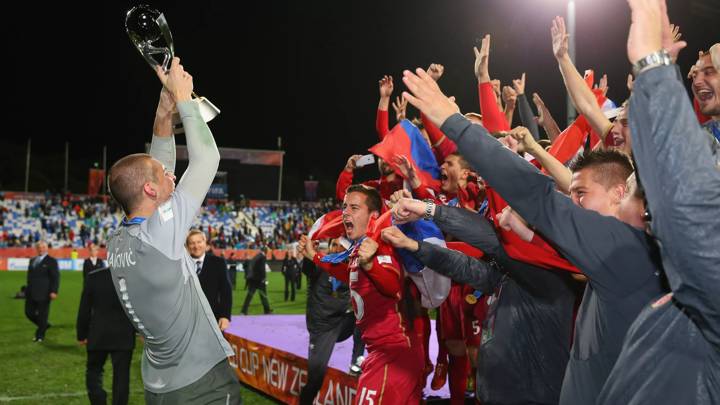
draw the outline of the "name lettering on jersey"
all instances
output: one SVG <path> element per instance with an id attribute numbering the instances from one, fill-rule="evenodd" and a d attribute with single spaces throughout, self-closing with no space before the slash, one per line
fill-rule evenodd
<path id="1" fill-rule="evenodd" d="M 166 222 L 173 218 L 174 216 L 172 209 L 171 200 L 168 200 L 167 202 L 158 207 L 158 211 L 162 222 Z"/>
<path id="2" fill-rule="evenodd" d="M 116 248 L 114 252 L 108 252 L 108 259 L 107 259 L 109 267 L 117 269 L 128 267 L 137 265 L 131 247 L 124 251 L 120 251 L 120 248 Z"/>

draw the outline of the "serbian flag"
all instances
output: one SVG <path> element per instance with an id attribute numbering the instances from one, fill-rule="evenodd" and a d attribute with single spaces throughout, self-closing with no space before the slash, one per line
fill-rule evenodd
<path id="1" fill-rule="evenodd" d="M 437 273 L 423 264 L 408 251 L 404 249 L 395 249 L 396 252 L 402 261 L 406 274 L 416 285 L 421 295 L 421 305 L 426 308 L 438 308 L 445 300 L 449 294 L 451 283 L 451 279 L 446 276 Z M 398 225 L 398 228 L 409 237 L 420 242 L 425 242 L 443 247 L 446 247 L 444 236 L 438 227 L 432 221 L 419 220 L 414 222 Z"/>
<path id="2" fill-rule="evenodd" d="M 576 156 L 580 148 L 584 146 L 587 135 L 590 133 L 590 147 L 593 148 L 600 142 L 600 137 L 594 132 L 584 116 L 581 115 L 567 128 L 561 133 L 553 143 L 549 152 L 553 156 L 562 163 L 565 164 Z M 585 71 L 585 79 L 586 83 L 592 90 L 597 100 L 598 106 L 603 106 L 607 99 L 600 89 L 592 89 L 594 78 L 594 74 L 592 70 Z"/>
<path id="3" fill-rule="evenodd" d="M 504 230 L 496 225 L 504 249 L 511 258 L 543 268 L 548 269 L 559 269 L 576 273 L 582 273 L 578 269 L 557 252 L 555 249 L 536 234 L 532 242 L 528 242 L 521 239 L 518 235 L 511 231 Z M 493 189 L 488 187 L 486 191 L 489 204 L 489 211 L 490 215 L 493 220 L 509 204 Z M 496 224 L 496 220 L 492 222 Z"/>
<path id="4" fill-rule="evenodd" d="M 403 176 L 394 161 L 395 156 L 400 155 L 406 156 L 414 168 L 423 185 L 439 191 L 440 186 L 440 170 L 436 159 L 429 145 L 416 126 L 406 119 L 404 119 L 393 128 L 384 138 L 381 142 L 369 148 L 369 151 L 381 158 L 392 167 L 394 171 L 398 176 Z"/>
<path id="5" fill-rule="evenodd" d="M 342 210 L 335 210 L 323 215 L 315 221 L 308 233 L 308 237 L 312 240 L 319 240 L 324 239 L 337 238 L 344 235 L 345 233 L 344 225 L 342 219 Z"/>

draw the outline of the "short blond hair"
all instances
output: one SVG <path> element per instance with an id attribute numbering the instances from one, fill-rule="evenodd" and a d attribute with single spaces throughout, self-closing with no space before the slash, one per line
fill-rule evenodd
<path id="1" fill-rule="evenodd" d="M 199 229 L 195 228 L 194 228 L 190 230 L 186 238 L 185 246 L 186 245 L 187 246 L 191 237 L 197 235 L 202 235 L 205 240 L 207 241 L 207 237 L 205 233 Z"/>

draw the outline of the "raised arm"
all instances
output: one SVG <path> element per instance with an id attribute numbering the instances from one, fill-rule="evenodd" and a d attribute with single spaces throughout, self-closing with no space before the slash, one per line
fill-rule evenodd
<path id="1" fill-rule="evenodd" d="M 557 123 L 539 95 L 537 93 L 533 93 L 533 101 L 536 106 L 538 112 L 537 123 L 543 127 L 548 138 L 551 142 L 554 142 L 556 138 L 560 135 L 561 131 Z"/>
<path id="2" fill-rule="evenodd" d="M 517 94 L 513 88 L 509 86 L 504 86 L 502 92 L 502 98 L 505 105 L 504 113 L 508 126 L 512 124 L 517 102 Z"/>
<path id="3" fill-rule="evenodd" d="M 172 118 L 173 114 L 176 110 L 175 101 L 167 88 L 163 86 L 157 108 L 153 126 L 153 135 L 149 154 L 164 165 L 165 169 L 174 173 L 176 162 L 176 155 L 175 142 L 173 132 Z"/>
<path id="4" fill-rule="evenodd" d="M 483 125 L 491 132 L 504 131 L 510 128 L 505 116 L 498 105 L 490 78 L 489 69 L 489 63 L 490 45 L 491 39 L 490 35 L 486 35 L 482 40 L 480 50 L 474 47 L 475 57 L 475 74 L 478 80 L 480 107 L 483 118 Z"/>
<path id="5" fill-rule="evenodd" d="M 381 141 L 389 132 L 389 120 L 388 111 L 390 103 L 390 99 L 394 88 L 392 76 L 385 75 L 379 82 L 379 90 L 380 96 L 376 116 L 376 130 Z"/>
<path id="6" fill-rule="evenodd" d="M 356 167 L 357 160 L 362 156 L 360 155 L 352 155 L 348 160 L 344 169 L 340 173 L 338 179 L 336 183 L 336 196 L 337 200 L 342 202 L 345 196 L 347 188 L 352 184 L 354 176 L 354 171 Z"/>
<path id="7" fill-rule="evenodd" d="M 645 190 L 649 210 L 652 214 L 651 229 L 660 242 L 665 272 L 676 299 L 716 349 L 720 348 L 720 276 L 718 272 L 720 261 L 720 193 L 720 172 L 709 145 L 708 136 L 699 125 L 680 78 L 680 73 L 676 66 L 661 66 L 640 73 L 636 78 L 629 108 L 629 120 L 633 135 L 632 150 L 636 160 L 639 179 Z M 670 30 L 664 1 L 648 5 L 630 1 L 633 17 L 628 44 L 629 59 L 634 62 L 660 49 L 675 49 L 670 41 Z"/>
<path id="8" fill-rule="evenodd" d="M 553 49 L 554 54 L 558 62 L 566 87 L 575 107 L 581 115 L 585 116 L 592 129 L 601 137 L 603 143 L 613 124 L 606 118 L 598 104 L 596 97 L 574 65 L 568 53 L 568 42 L 569 36 L 566 31 L 564 19 L 561 17 L 556 17 L 553 21 L 551 30 Z"/>
<path id="9" fill-rule="evenodd" d="M 534 139 L 539 141 L 539 128 L 532 111 L 528 100 L 525 94 L 526 73 L 523 73 L 520 79 L 513 80 L 513 86 L 517 96 L 517 106 L 519 113 L 521 125 L 529 129 Z"/>
<path id="10" fill-rule="evenodd" d="M 602 216 L 598 213 L 575 206 L 569 198 L 557 192 L 553 180 L 541 173 L 532 165 L 491 137 L 485 129 L 470 122 L 457 112 L 456 108 L 422 69 L 417 69 L 417 75 L 406 70 L 404 82 L 413 95 L 406 93 L 409 102 L 422 111 L 433 121 L 442 123 L 441 128 L 448 137 L 456 142 L 459 151 L 478 174 L 482 177 L 530 224 L 540 233 L 555 244 L 560 252 L 591 278 L 597 276 L 599 286 L 620 283 L 625 279 L 621 270 L 605 266 L 606 274 L 587 274 L 590 269 L 598 269 L 596 263 L 618 254 L 618 249 L 633 249 L 637 244 L 618 245 L 614 243 L 597 244 L 596 240 L 625 240 L 639 237 L 637 233 L 616 219 Z"/>
<path id="11" fill-rule="evenodd" d="M 171 67 L 167 74 L 158 66 L 157 75 L 176 101 L 178 111 L 182 120 L 186 136 L 188 156 L 188 167 L 178 184 L 176 191 L 185 193 L 196 201 L 199 205 L 204 199 L 217 171 L 220 159 L 219 153 L 212 134 L 209 128 L 202 118 L 200 113 L 198 104 L 191 99 L 192 91 L 192 77 L 186 72 L 180 64 L 180 59 L 176 57 L 172 62 Z"/>
<path id="12" fill-rule="evenodd" d="M 510 134 L 524 146 L 526 152 L 532 155 L 553 178 L 555 181 L 558 189 L 565 194 L 569 194 L 569 190 L 572 177 L 572 172 L 557 159 L 536 142 L 534 138 L 529 131 L 518 130 Z"/>

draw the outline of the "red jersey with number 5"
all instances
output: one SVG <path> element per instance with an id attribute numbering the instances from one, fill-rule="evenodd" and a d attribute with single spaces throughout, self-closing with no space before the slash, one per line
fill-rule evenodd
<path id="1" fill-rule="evenodd" d="M 402 280 L 402 270 L 393 250 L 389 245 L 381 243 L 373 260 L 373 268 L 367 272 L 358 264 L 357 250 L 350 255 L 349 262 L 349 284 L 351 292 L 351 299 L 358 326 L 362 333 L 363 340 L 370 351 L 379 346 L 402 345 L 409 347 L 411 343 L 406 322 L 401 313 L 399 307 L 401 297 L 400 280 Z"/>

